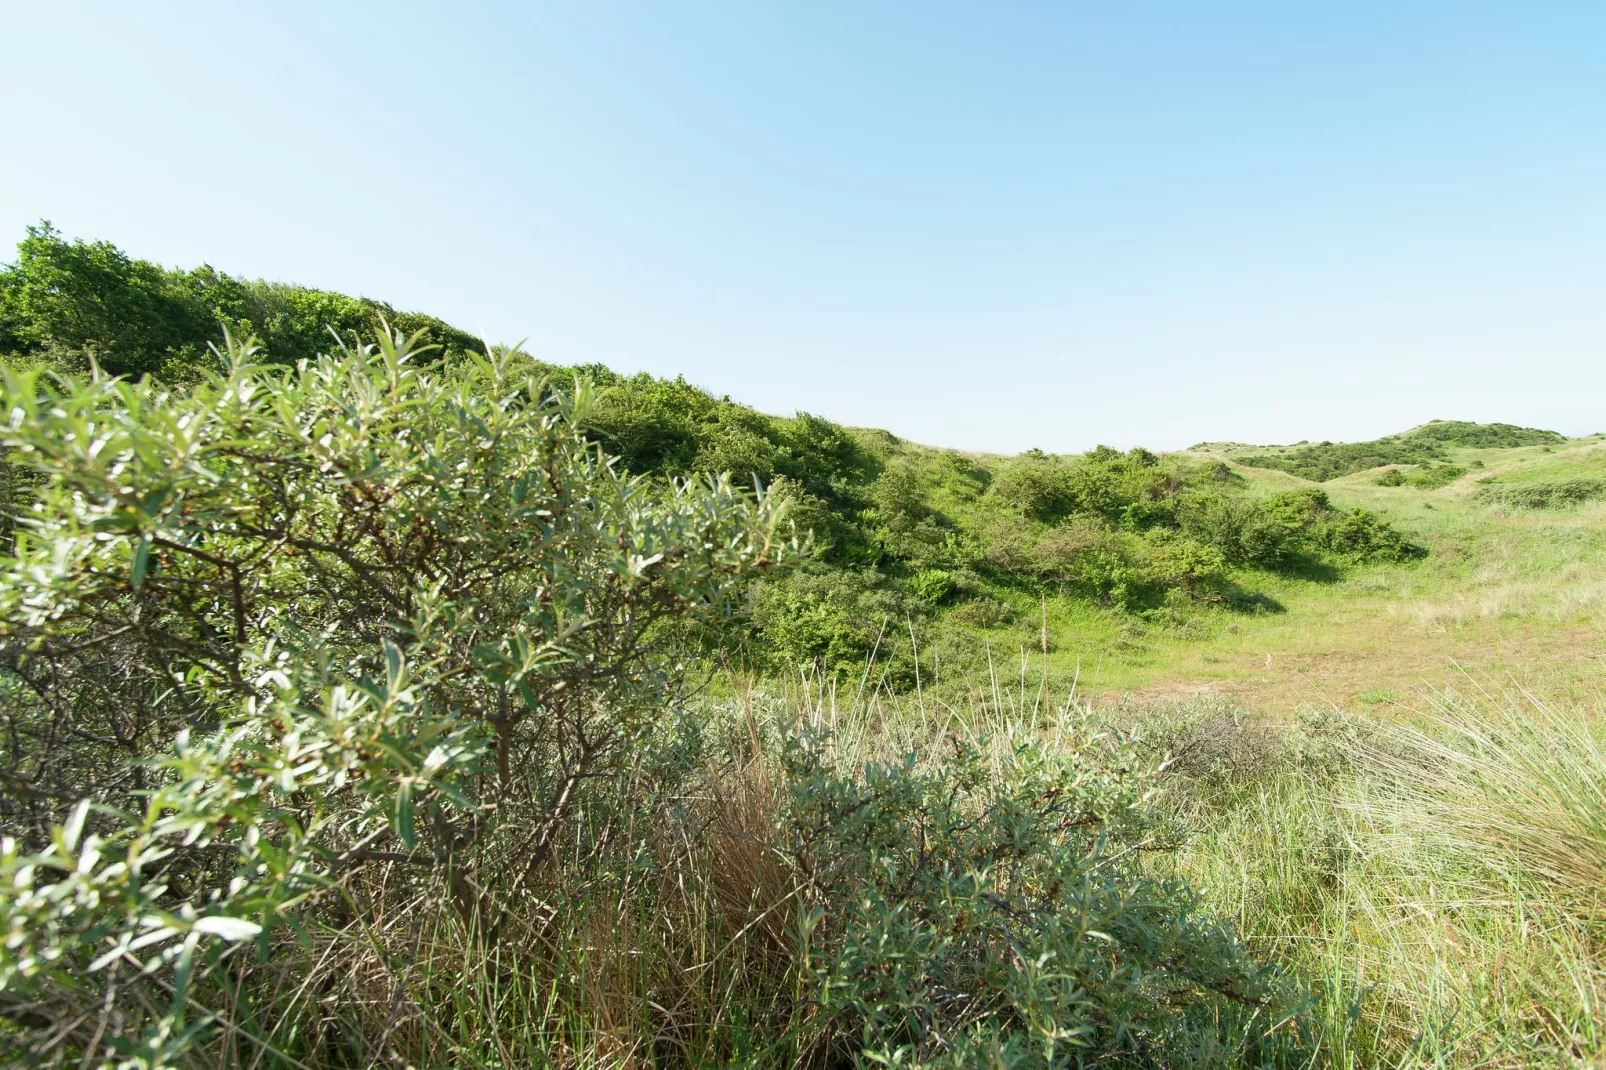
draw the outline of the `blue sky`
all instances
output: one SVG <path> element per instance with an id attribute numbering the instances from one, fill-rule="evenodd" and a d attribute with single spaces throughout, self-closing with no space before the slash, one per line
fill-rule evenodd
<path id="1" fill-rule="evenodd" d="M 807 411 L 937 444 L 976 449 L 1076 451 L 1100 442 L 1174 449 L 1206 438 L 1265 442 L 1368 438 L 1432 418 L 1508 420 L 1582 434 L 1606 429 L 1606 5 L 1595 3 L 1164 4 L 734 3 L 358 5 L 5 4 L 0 42 L 0 93 L 7 102 L 0 166 L 0 239 L 14 243 L 27 223 L 47 217 L 69 235 L 113 240 L 134 255 L 364 294 L 527 345 L 543 358 L 678 375 L 771 412 Z"/>

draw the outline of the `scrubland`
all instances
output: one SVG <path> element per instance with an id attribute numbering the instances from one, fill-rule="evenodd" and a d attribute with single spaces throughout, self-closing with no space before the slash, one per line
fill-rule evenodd
<path id="1" fill-rule="evenodd" d="M 0 1050 L 20 1066 L 460 1066 L 1510 1067 L 1598 1065 L 1606 1048 L 1600 890 L 1606 873 L 1606 709 L 1602 708 L 1600 602 L 1606 591 L 1606 438 L 1440 420 L 1373 442 L 982 456 L 926 446 L 804 414 L 770 417 L 680 382 L 553 366 L 414 316 L 401 332 L 350 334 L 389 306 L 144 263 L 39 229 L 0 278 L 6 506 L 0 581 L 0 708 L 6 752 L 0 803 Z M 319 316 L 346 333 L 310 350 Z"/>

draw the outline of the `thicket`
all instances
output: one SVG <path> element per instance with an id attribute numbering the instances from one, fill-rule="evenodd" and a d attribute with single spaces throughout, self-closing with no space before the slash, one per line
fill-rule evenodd
<path id="1" fill-rule="evenodd" d="M 1357 472 L 1396 464 L 1430 466 L 1447 458 L 1446 447 L 1497 448 L 1557 444 L 1566 440 L 1557 432 L 1499 423 L 1481 424 L 1462 421 L 1432 421 L 1418 429 L 1368 442 L 1352 443 L 1325 442 L 1297 447 L 1280 454 L 1253 454 L 1235 458 L 1241 465 L 1285 471 L 1317 483 Z"/>
<path id="2" fill-rule="evenodd" d="M 1313 575 L 1360 563 L 1409 560 L 1424 552 L 1375 513 L 1336 508 L 1324 492 L 1314 488 L 1255 500 L 1242 493 L 1227 465 L 1200 465 L 1147 452 L 1099 449 L 1081 457 L 1024 456 L 991 464 L 951 454 L 919 462 L 893 456 L 863 492 L 869 505 L 835 515 L 833 528 L 849 537 L 780 583 L 769 584 L 755 594 L 753 621 L 767 664 L 820 663 L 847 671 L 874 650 L 880 633 L 874 622 L 939 614 L 980 628 L 1004 624 L 1013 616 L 1012 602 L 1050 597 L 1089 600 L 1117 612 L 1165 620 L 1214 607 L 1251 610 L 1262 601 L 1249 585 L 1260 572 Z M 898 681 L 908 674 L 893 655 L 886 670 Z"/>
<path id="3" fill-rule="evenodd" d="M 1227 1059 L 1250 1065 L 1300 1053 L 1300 1006 L 1283 979 L 1250 960 L 1233 930 L 1216 922 L 1185 883 L 1150 879 L 1138 863 L 1139 852 L 1175 849 L 1177 835 L 1145 796 L 1153 784 L 1131 742 L 1086 723 L 1083 737 L 1069 747 L 1028 735 L 977 744 L 957 740 L 935 764 L 912 753 L 898 761 L 871 762 L 853 776 L 837 772 L 819 748 L 795 747 L 787 758 L 794 789 L 785 823 L 795 831 L 790 863 L 816 912 L 806 915 L 807 971 L 824 1014 L 857 1052 L 861 1065 L 1045 1068 L 1117 1061 L 1130 1065 L 1204 1065 Z"/>
<path id="4" fill-rule="evenodd" d="M 1473 448 L 1510 448 L 1540 445 L 1557 445 L 1566 441 L 1565 437 L 1557 432 L 1502 423 L 1481 424 L 1472 422 L 1435 420 L 1408 433 L 1410 437 L 1423 441 L 1435 442 L 1443 445 Z"/>
<path id="5" fill-rule="evenodd" d="M 628 985 L 649 1049 L 618 1054 L 669 1064 L 740 1062 L 1065 1066 L 1113 1060 L 1156 1067 L 1276 1054 L 1298 1041 L 1299 1004 L 1181 884 L 1147 878 L 1140 862 L 1165 839 L 1138 755 L 1089 721 L 1068 749 L 1040 737 L 943 742 L 936 753 L 857 764 L 824 737 L 748 721 L 752 747 L 737 770 L 717 759 L 717 722 L 682 703 L 688 635 L 731 611 L 742 580 L 793 562 L 800 550 L 780 532 L 786 502 L 714 480 L 678 482 L 624 474 L 584 433 L 598 397 L 524 375 L 518 353 L 496 353 L 456 368 L 421 368 L 417 340 L 394 337 L 286 369 L 233 344 L 187 386 L 6 370 L 0 443 L 39 477 L 0 569 L 0 700 L 6 788 L 0 808 L 0 1048 L 9 1060 L 129 1067 L 208 1065 L 539 1065 L 608 1058 L 615 992 Z M 619 925 L 587 928 L 622 903 L 638 949 L 626 954 Z"/>
<path id="6" fill-rule="evenodd" d="M 732 582 L 796 553 L 777 537 L 778 508 L 719 482 L 667 486 L 624 477 L 577 430 L 592 397 L 554 394 L 487 358 L 472 386 L 420 372 L 411 340 L 398 339 L 287 371 L 254 363 L 248 350 L 228 349 L 225 370 L 172 393 L 155 383 L 6 374 L 4 443 L 43 478 L 0 576 L 0 710 L 5 726 L 0 978 L 5 1011 L 30 1047 L 42 1037 L 131 1065 L 167 1064 L 211 1026 L 186 995 L 226 996 L 221 976 L 246 970 L 329 911 L 382 909 L 350 881 L 363 866 L 388 865 L 387 896 L 433 895 L 484 939 L 530 939 L 530 903 L 572 817 L 636 736 L 655 725 L 676 679 L 664 652 L 685 622 L 726 611 Z"/>
<path id="7" fill-rule="evenodd" d="M 209 358 L 209 345 L 222 345 L 225 328 L 236 337 L 258 339 L 269 359 L 288 364 L 314 358 L 332 346 L 331 330 L 347 342 L 372 336 L 383 318 L 389 326 L 448 352 L 477 352 L 484 343 L 430 316 L 396 310 L 381 302 L 298 286 L 238 278 L 204 265 L 186 272 L 130 257 L 110 242 L 68 241 L 48 223 L 28 227 L 15 262 L 0 268 L 0 356 L 25 357 L 83 371 L 92 357 L 110 375 L 156 374 L 171 382 L 193 378 Z"/>

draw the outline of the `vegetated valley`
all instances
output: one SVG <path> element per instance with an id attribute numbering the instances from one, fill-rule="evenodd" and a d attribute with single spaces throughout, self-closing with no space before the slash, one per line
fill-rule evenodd
<path id="1" fill-rule="evenodd" d="M 39 226 L 0 274 L 5 509 L 0 570 L 0 916 L 0 1048 L 18 1065 L 355 1066 L 1578 1066 L 1606 1051 L 1600 888 L 1606 869 L 1600 608 L 1606 593 L 1606 437 L 1438 419 L 1373 442 L 979 455 L 927 446 L 803 413 L 772 417 L 682 381 L 551 364 L 373 301 L 200 270 L 170 270 Z"/>

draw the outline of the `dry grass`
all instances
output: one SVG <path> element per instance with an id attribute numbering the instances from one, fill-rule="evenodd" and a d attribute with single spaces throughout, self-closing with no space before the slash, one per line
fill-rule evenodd
<path id="1" fill-rule="evenodd" d="M 1601 738 L 1606 719 L 1598 705 L 1560 709 L 1512 681 L 1499 690 L 1467 677 L 1468 692 L 1437 692 L 1419 727 L 1399 728 L 1392 735 L 1398 751 L 1379 759 L 1381 773 L 1396 778 L 1412 820 L 1456 849 L 1514 861 L 1563 898 L 1570 912 L 1585 922 L 1600 918 L 1606 895 L 1606 742 Z"/>
<path id="2" fill-rule="evenodd" d="M 1219 709 L 1172 708 L 1171 720 L 1211 727 L 1206 736 L 1218 748 L 1241 736 L 1254 760 L 1214 762 L 1208 793 L 1187 789 L 1180 800 L 1198 831 L 1181 853 L 1162 863 L 1203 889 L 1214 908 L 1236 919 L 1250 942 L 1312 985 L 1324 1066 L 1590 1066 L 1606 1052 L 1606 958 L 1598 901 L 1606 857 L 1606 754 L 1601 739 L 1606 723 L 1598 704 L 1545 702 L 1513 685 L 1501 689 L 1463 676 L 1463 692 L 1438 691 L 1420 711 L 1396 710 L 1385 726 L 1341 721 L 1343 763 L 1324 747 L 1313 766 L 1299 756 L 1301 727 L 1296 723 L 1287 750 L 1266 760 L 1266 735 L 1278 726 L 1249 718 L 1226 732 Z M 1175 738 L 1184 745 L 1200 733 L 1184 727 Z"/>

